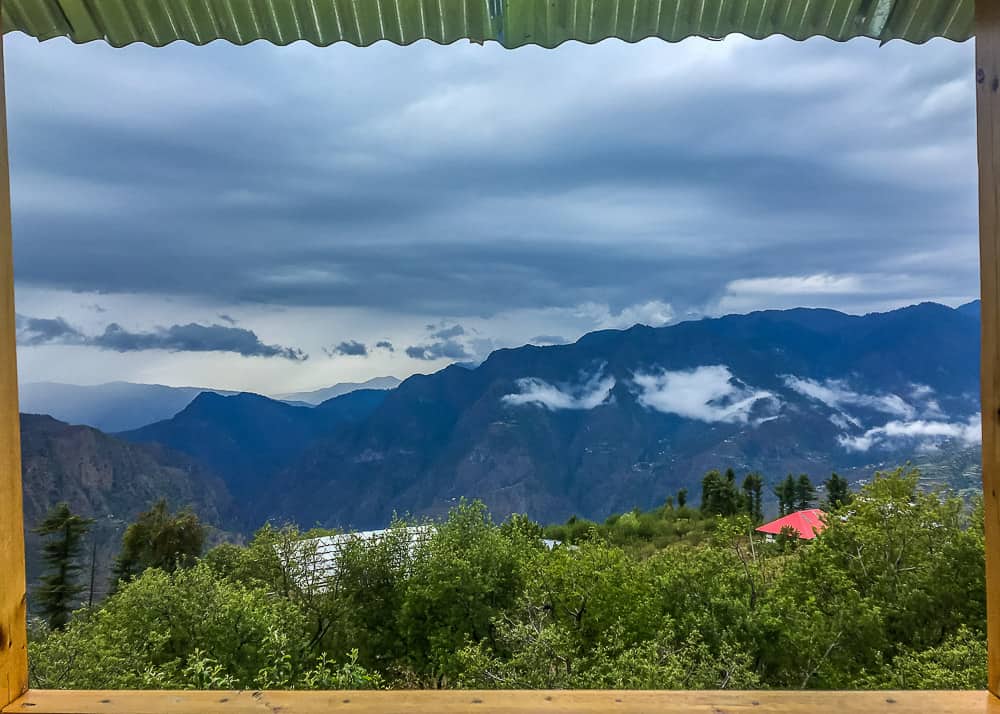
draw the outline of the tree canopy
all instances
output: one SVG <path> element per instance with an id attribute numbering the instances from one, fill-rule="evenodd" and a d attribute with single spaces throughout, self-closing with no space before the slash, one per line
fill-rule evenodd
<path id="1" fill-rule="evenodd" d="M 312 535 L 292 526 L 263 528 L 247 546 L 218 545 L 188 568 L 149 567 L 98 607 L 77 612 L 61 632 L 37 625 L 30 644 L 32 686 L 92 688 L 140 687 L 291 688 L 367 687 L 912 688 L 982 687 L 986 684 L 984 550 L 981 508 L 944 494 L 921 492 L 915 472 L 880 473 L 853 496 L 832 507 L 827 529 L 813 541 L 787 549 L 755 533 L 755 515 L 747 504 L 726 516 L 668 504 L 653 512 L 627 512 L 602 525 L 576 519 L 560 527 L 565 542 L 548 549 L 540 539 L 540 527 L 521 516 L 496 523 L 480 503 L 461 503 L 422 540 L 410 539 L 401 520 L 381 540 L 348 542 L 333 571 L 317 579 Z M 716 472 L 725 503 L 729 477 Z"/>

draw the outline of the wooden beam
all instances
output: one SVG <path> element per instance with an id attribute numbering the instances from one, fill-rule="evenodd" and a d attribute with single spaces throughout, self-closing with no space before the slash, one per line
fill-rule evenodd
<path id="1" fill-rule="evenodd" d="M 385 691 L 274 692 L 200 691 L 71 691 L 33 690 L 4 710 L 4 714 L 268 714 L 318 714 L 337 711 L 360 714 L 452 714 L 479 712 L 486 714 L 523 714 L 541 712 L 584 714 L 599 712 L 677 714 L 768 713 L 851 714 L 1000 714 L 1000 700 L 982 691 L 814 691 L 810 692 L 748 691 L 602 691 L 598 690 L 520 691 L 405 690 Z"/>
<path id="2" fill-rule="evenodd" d="M 12 251 L 12 235 L 5 94 L 3 75 L 3 41 L 0 35 L 0 708 L 14 700 L 27 690 L 28 680 L 27 658 L 25 570 L 17 374 L 15 343 L 15 320 Z"/>
<path id="3" fill-rule="evenodd" d="M 988 689 L 995 694 L 1000 693 L 1000 3 L 995 0 L 977 0 L 976 8 L 976 81 L 980 215 L 981 325 L 981 385 L 983 485 L 985 519 L 988 664 Z"/>

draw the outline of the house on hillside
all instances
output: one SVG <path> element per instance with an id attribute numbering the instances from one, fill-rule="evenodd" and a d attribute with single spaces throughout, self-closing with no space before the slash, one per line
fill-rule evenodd
<path id="1" fill-rule="evenodd" d="M 782 532 L 790 529 L 802 540 L 812 540 L 827 527 L 824 521 L 826 514 L 820 509 L 808 509 L 792 513 L 758 527 L 756 531 L 767 535 L 769 541 Z"/>

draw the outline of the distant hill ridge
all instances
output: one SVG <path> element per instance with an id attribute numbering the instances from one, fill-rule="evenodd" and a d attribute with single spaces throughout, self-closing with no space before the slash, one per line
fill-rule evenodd
<path id="1" fill-rule="evenodd" d="M 288 402 L 316 405 L 338 396 L 362 389 L 375 390 L 393 389 L 402 382 L 394 376 L 372 378 L 364 382 L 355 383 L 351 382 L 339 383 L 332 386 L 311 391 L 279 394 L 273 398 Z"/>
<path id="2" fill-rule="evenodd" d="M 24 413 L 47 414 L 67 423 L 87 425 L 112 433 L 132 430 L 173 417 L 191 403 L 199 394 L 207 392 L 229 396 L 240 392 L 203 387 L 179 387 L 119 381 L 96 385 L 79 385 L 51 382 L 24 383 L 19 387 L 21 409 Z M 394 377 L 378 377 L 363 383 L 342 383 L 312 392 L 283 395 L 276 399 L 297 402 L 299 406 L 314 406 L 334 397 L 360 389 L 389 389 L 399 385 L 399 380 Z"/>
<path id="3" fill-rule="evenodd" d="M 341 425 L 364 420 L 389 394 L 384 390 L 356 390 L 311 407 L 297 406 L 252 393 L 225 396 L 207 392 L 200 393 L 187 407 L 171 418 L 135 430 L 119 433 L 120 437 L 136 443 L 159 444 L 188 455 L 220 475 L 233 492 L 248 500 L 255 499 L 276 472 L 298 458 L 309 444 L 321 436 L 335 433 Z"/>

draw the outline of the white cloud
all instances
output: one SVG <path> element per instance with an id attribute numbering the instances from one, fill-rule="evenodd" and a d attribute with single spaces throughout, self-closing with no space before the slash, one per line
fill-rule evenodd
<path id="1" fill-rule="evenodd" d="M 858 275 L 836 275 L 821 273 L 812 275 L 753 278 L 733 280 L 727 284 L 726 291 L 731 294 L 756 295 L 833 295 L 858 293 L 862 288 L 862 282 Z"/>
<path id="2" fill-rule="evenodd" d="M 656 327 L 667 325 L 675 320 L 675 313 L 671 304 L 658 300 L 647 301 L 647 302 L 630 305 L 616 312 L 611 310 L 608 305 L 599 303 L 584 303 L 575 309 L 578 316 L 590 319 L 596 329 L 624 329 L 640 324 Z"/>
<path id="3" fill-rule="evenodd" d="M 916 415 L 916 409 L 899 396 L 891 393 L 875 395 L 861 393 L 851 390 L 845 381 L 829 379 L 822 382 L 786 374 L 784 380 L 787 386 L 797 393 L 823 403 L 841 412 L 845 406 L 864 407 L 906 419 L 913 419 Z M 844 414 L 850 420 L 854 419 Z"/>
<path id="4" fill-rule="evenodd" d="M 924 256 L 909 256 L 888 265 L 880 265 L 881 270 L 863 273 L 845 272 L 820 272 L 795 275 L 753 276 L 729 281 L 720 295 L 703 307 L 707 315 L 740 313 L 764 309 L 784 309 L 800 307 L 833 308 L 849 313 L 860 314 L 873 311 L 886 311 L 925 300 L 954 304 L 962 302 L 953 286 L 926 279 L 926 273 L 933 261 L 945 266 L 953 260 L 953 256 L 934 256 L 930 261 Z"/>
<path id="5" fill-rule="evenodd" d="M 861 425 L 859 420 L 849 415 L 842 413 L 837 413 L 830 416 L 829 419 L 833 424 L 843 430 L 849 430 L 852 426 L 860 429 Z"/>
<path id="6" fill-rule="evenodd" d="M 568 384 L 554 385 L 538 378 L 525 378 L 517 380 L 518 393 L 505 395 L 501 400 L 505 403 L 515 405 L 535 405 L 554 411 L 567 409 L 578 410 L 590 410 L 610 401 L 612 390 L 616 383 L 615 377 L 603 376 L 603 371 L 599 371 L 583 383 L 575 385 Z"/>
<path id="7" fill-rule="evenodd" d="M 708 422 L 746 423 L 753 408 L 759 401 L 768 400 L 778 404 L 777 396 L 768 391 L 751 388 L 735 378 L 727 366 L 721 365 L 709 365 L 687 370 L 635 374 L 634 383 L 640 390 L 638 401 L 645 406 L 661 412 L 676 414 L 683 417 Z"/>
<path id="8" fill-rule="evenodd" d="M 915 442 L 920 450 L 932 450 L 938 448 L 943 441 L 954 440 L 969 446 L 981 442 L 981 415 L 976 415 L 963 422 L 953 422 L 922 420 L 904 421 L 894 420 L 880 427 L 873 428 L 858 436 L 841 435 L 837 440 L 847 450 L 865 452 L 873 447 L 888 446 L 901 442 Z"/>

